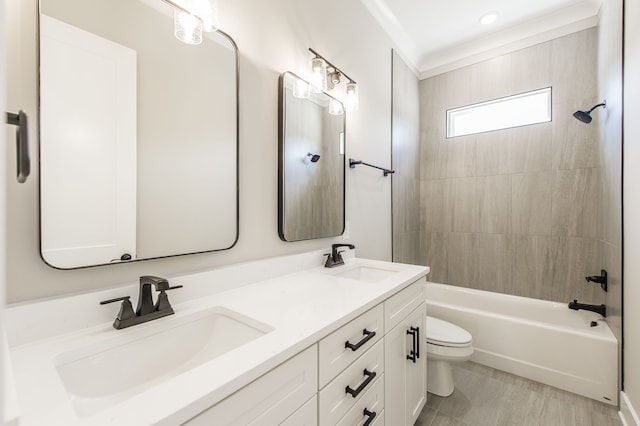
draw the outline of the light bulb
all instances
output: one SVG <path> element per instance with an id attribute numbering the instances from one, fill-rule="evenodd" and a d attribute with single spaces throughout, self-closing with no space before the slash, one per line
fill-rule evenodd
<path id="1" fill-rule="evenodd" d="M 311 91 L 315 93 L 320 93 L 327 90 L 327 65 L 325 61 L 321 58 L 314 58 L 312 61 L 312 74 L 310 84 L 311 82 Z"/>
<path id="2" fill-rule="evenodd" d="M 187 44 L 196 45 L 202 43 L 202 21 L 197 17 L 191 14 L 182 11 L 178 9 L 174 9 L 174 33 L 176 37 L 179 40 Z"/>
<path id="3" fill-rule="evenodd" d="M 336 70 L 332 71 L 334 72 L 329 73 L 330 81 L 334 84 L 332 85 L 337 85 L 340 83 L 340 79 L 341 73 Z"/>
<path id="4" fill-rule="evenodd" d="M 359 106 L 359 102 L 358 87 L 356 83 L 352 82 L 346 85 L 346 90 L 345 107 L 346 111 L 351 112 L 358 110 Z"/>
<path id="5" fill-rule="evenodd" d="M 299 78 L 295 80 L 295 81 L 293 89 L 293 96 L 297 98 L 308 98 L 310 95 L 310 89 L 309 84 L 305 81 Z"/>
<path id="6" fill-rule="evenodd" d="M 345 112 L 344 111 L 342 103 L 332 98 L 330 99 L 329 108 L 329 114 L 334 115 L 341 115 Z"/>

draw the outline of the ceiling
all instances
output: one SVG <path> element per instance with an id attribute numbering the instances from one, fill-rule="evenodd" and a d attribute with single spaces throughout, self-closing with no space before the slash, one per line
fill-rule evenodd
<path id="1" fill-rule="evenodd" d="M 492 56 L 516 50 L 597 25 L 601 0 L 421 0 L 361 0 L 398 46 L 401 54 L 419 73 L 421 79 L 482 60 Z M 488 12 L 498 12 L 498 19 L 491 25 L 480 25 L 480 18 Z"/>

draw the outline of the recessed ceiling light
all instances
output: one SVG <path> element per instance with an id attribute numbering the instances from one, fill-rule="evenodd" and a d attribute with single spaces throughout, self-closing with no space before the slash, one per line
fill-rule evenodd
<path id="1" fill-rule="evenodd" d="M 497 20 L 498 14 L 497 12 L 491 12 L 484 15 L 480 18 L 480 23 L 483 25 L 489 25 L 493 23 Z"/>

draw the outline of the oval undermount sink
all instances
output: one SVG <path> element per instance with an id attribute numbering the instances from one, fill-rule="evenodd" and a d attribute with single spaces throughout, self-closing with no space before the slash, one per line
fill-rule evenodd
<path id="1" fill-rule="evenodd" d="M 75 410 L 81 416 L 93 415 L 149 388 L 245 344 L 273 330 L 270 326 L 224 308 L 216 307 L 185 316 L 171 316 L 148 323 L 139 329 L 132 328 L 124 331 L 113 331 L 114 337 L 105 341 L 61 354 L 55 360 L 56 369 L 72 401 Z"/>
<path id="2" fill-rule="evenodd" d="M 385 279 L 398 271 L 367 266 L 358 266 L 336 273 L 334 276 L 366 282 L 377 282 Z"/>

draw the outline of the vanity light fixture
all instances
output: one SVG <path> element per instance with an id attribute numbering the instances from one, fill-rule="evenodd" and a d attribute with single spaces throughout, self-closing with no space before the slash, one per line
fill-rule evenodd
<path id="1" fill-rule="evenodd" d="M 346 92 L 345 107 L 346 111 L 351 112 L 358 110 L 359 106 L 358 87 L 355 82 L 350 82 L 346 87 Z"/>
<path id="2" fill-rule="evenodd" d="M 315 93 L 320 93 L 327 90 L 327 63 L 323 58 L 317 57 L 312 60 L 311 68 L 312 66 L 311 86 L 311 90 Z"/>
<path id="3" fill-rule="evenodd" d="M 176 38 L 184 43 L 194 45 L 200 44 L 202 41 L 202 33 L 203 27 L 202 20 L 196 16 L 178 9 L 174 9 L 174 34 Z"/>
<path id="4" fill-rule="evenodd" d="M 316 56 L 312 60 L 312 75 L 311 80 L 312 90 L 316 93 L 333 89 L 341 83 L 342 77 L 347 80 L 346 89 L 346 94 L 344 98 L 344 106 L 339 102 L 332 99 L 329 106 L 329 113 L 335 115 L 340 115 L 345 111 L 352 112 L 357 110 L 359 106 L 358 91 L 357 83 L 337 67 L 327 60 L 314 50 L 310 48 L 308 50 Z"/>
<path id="5" fill-rule="evenodd" d="M 218 30 L 220 26 L 218 14 L 218 4 L 217 0 L 162 0 L 174 8 L 174 35 L 181 41 L 187 44 L 197 45 L 202 42 L 203 32 L 214 32 Z"/>

